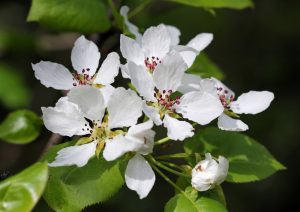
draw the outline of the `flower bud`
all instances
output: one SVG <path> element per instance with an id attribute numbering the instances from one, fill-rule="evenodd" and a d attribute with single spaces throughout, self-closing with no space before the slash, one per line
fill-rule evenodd
<path id="1" fill-rule="evenodd" d="M 227 159 L 222 156 L 219 156 L 218 161 L 212 159 L 211 155 L 212 154 L 209 153 L 205 154 L 205 160 L 200 161 L 193 169 L 192 172 L 192 181 L 191 183 L 193 187 L 199 191 L 205 191 L 210 189 L 217 185 L 221 184 L 225 179 L 227 175 L 228 171 L 229 164 Z"/>

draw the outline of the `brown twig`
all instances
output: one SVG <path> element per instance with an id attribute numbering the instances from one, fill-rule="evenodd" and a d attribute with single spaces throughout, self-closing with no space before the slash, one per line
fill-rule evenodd
<path id="1" fill-rule="evenodd" d="M 62 139 L 63 141 L 63 136 L 62 136 L 58 134 L 52 133 L 52 134 L 49 139 L 45 147 L 42 152 L 41 156 L 42 156 L 53 146 L 57 144 L 61 143 Z"/>

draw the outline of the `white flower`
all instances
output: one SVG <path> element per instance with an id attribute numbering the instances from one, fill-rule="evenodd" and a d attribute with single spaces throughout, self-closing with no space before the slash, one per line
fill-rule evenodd
<path id="1" fill-rule="evenodd" d="M 214 188 L 215 185 L 218 185 L 222 183 L 226 178 L 228 171 L 229 164 L 227 159 L 222 156 L 219 156 L 218 161 L 212 159 L 211 155 L 212 154 L 209 153 L 205 154 L 205 160 L 200 161 L 193 169 L 192 172 L 192 179 L 191 183 L 194 188 L 199 191 L 205 191 Z"/>
<path id="2" fill-rule="evenodd" d="M 107 107 L 108 115 L 105 115 L 105 108 L 104 99 L 101 93 L 96 89 L 89 86 L 83 86 L 71 89 L 67 96 L 60 99 L 55 107 L 42 108 L 44 123 L 47 129 L 55 133 L 66 136 L 81 135 L 87 135 L 89 143 L 77 146 L 67 147 L 59 151 L 55 161 L 48 165 L 53 166 L 60 166 L 71 165 L 84 166 L 95 153 L 98 144 L 103 146 L 106 142 L 117 139 L 124 139 L 137 141 L 145 135 L 136 136 L 130 136 L 130 128 L 138 128 L 139 125 L 136 125 L 138 119 L 142 114 L 142 102 L 135 92 L 122 88 L 118 88 L 114 90 L 112 97 L 109 101 Z M 118 129 L 124 127 L 130 127 L 128 132 Z M 122 104 L 120 104 L 120 99 L 122 99 Z"/>
<path id="3" fill-rule="evenodd" d="M 90 85 L 99 88 L 105 87 L 102 91 L 106 98 L 112 91 L 112 86 L 110 86 L 114 81 L 115 77 L 118 73 L 120 65 L 119 55 L 117 53 L 113 52 L 108 55 L 97 72 L 100 58 L 100 53 L 97 46 L 93 42 L 88 40 L 84 36 L 80 36 L 76 41 L 72 50 L 71 57 L 73 68 L 76 72 L 71 73 L 67 68 L 60 64 L 55 63 L 46 61 L 42 61 L 36 64 L 31 64 L 34 71 L 35 77 L 41 81 L 41 83 L 47 87 L 51 87 L 55 89 L 62 90 L 69 90 L 74 87 L 79 86 L 86 85 Z"/>
<path id="4" fill-rule="evenodd" d="M 188 75 L 186 74 L 182 84 L 179 88 L 182 93 L 193 91 L 204 91 L 217 94 L 224 109 L 224 113 L 218 117 L 218 127 L 223 130 L 234 131 L 243 131 L 248 130 L 248 125 L 238 119 L 234 119 L 240 117 L 236 114 L 256 114 L 262 112 L 268 108 L 274 98 L 274 93 L 267 91 L 250 91 L 241 95 L 235 100 L 235 96 L 234 92 L 218 80 L 214 78 L 208 79 L 202 79 L 196 76 Z"/>
<path id="5" fill-rule="evenodd" d="M 122 73 L 123 77 L 129 78 L 128 67 L 128 63 L 132 62 L 143 67 L 151 73 L 153 73 L 159 63 L 163 60 L 166 55 L 172 51 L 177 51 L 183 59 L 189 68 L 192 65 L 196 57 L 212 40 L 213 36 L 209 33 L 202 33 L 198 35 L 189 42 L 186 46 L 178 45 L 179 41 L 180 31 L 176 27 L 163 24 L 153 27 L 148 28 L 143 35 L 139 34 L 137 28 L 131 23 L 126 22 L 128 21 L 126 13 L 124 11 L 128 12 L 128 7 L 122 7 L 121 12 L 129 29 L 136 36 L 135 40 L 124 35 L 121 35 L 120 42 L 120 49 L 123 57 L 127 59 L 127 64 L 121 66 Z"/>
<path id="6" fill-rule="evenodd" d="M 180 85 L 187 66 L 183 60 L 179 53 L 173 51 L 165 56 L 162 63 L 158 64 L 153 74 L 149 73 L 143 66 L 137 65 L 133 62 L 129 62 L 128 67 L 129 74 L 132 83 L 140 94 L 144 98 L 143 109 L 144 113 L 153 120 L 156 125 L 160 125 L 163 124 L 168 130 L 168 137 L 174 140 L 183 140 L 188 137 L 190 137 L 194 134 L 192 125 L 185 121 L 178 120 L 181 116 L 202 125 L 207 124 L 219 116 L 223 111 L 223 107 L 219 100 L 218 96 L 213 92 L 195 91 L 184 94 L 182 97 L 173 98 L 172 96 Z"/>
<path id="7" fill-rule="evenodd" d="M 149 120 L 147 122 L 130 127 L 126 136 L 119 136 L 107 142 L 103 154 L 104 158 L 109 161 L 114 160 L 119 157 L 128 152 L 135 152 L 135 154 L 129 161 L 125 173 L 125 181 L 128 188 L 132 190 L 136 191 L 140 198 L 141 199 L 146 197 L 151 190 L 154 184 L 155 180 L 155 175 L 151 167 L 142 155 L 146 155 L 152 153 L 154 142 L 154 138 L 155 132 L 151 129 L 153 126 L 153 122 Z"/>

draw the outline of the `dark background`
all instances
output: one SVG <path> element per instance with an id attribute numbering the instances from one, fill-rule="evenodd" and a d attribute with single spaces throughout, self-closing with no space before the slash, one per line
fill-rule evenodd
<path id="1" fill-rule="evenodd" d="M 299 94 L 299 58 L 300 30 L 299 26 L 300 16 L 300 2 L 295 0 L 261 0 L 255 1 L 255 8 L 239 11 L 224 9 L 216 10 L 216 17 L 200 9 L 168 3 L 153 3 L 146 11 L 136 16 L 132 21 L 143 28 L 161 23 L 176 25 L 182 31 L 181 42 L 183 44 L 200 32 L 214 32 L 214 41 L 205 51 L 219 65 L 226 75 L 225 83 L 235 91 L 237 95 L 250 90 L 269 90 L 275 92 L 275 99 L 268 110 L 255 116 L 243 116 L 243 120 L 249 125 L 250 129 L 247 134 L 255 138 L 269 149 L 272 154 L 287 167 L 287 170 L 277 173 L 269 178 L 259 182 L 244 184 L 223 184 L 229 211 L 237 212 L 268 211 L 286 211 L 288 207 L 296 211 L 300 209 L 298 202 L 299 193 L 298 188 L 300 152 L 299 125 L 300 121 Z M 77 34 L 69 34 L 56 33 L 32 23 L 26 23 L 26 17 L 31 1 L 22 1 L 13 0 L 0 2 L 0 31 L 10 31 L 18 35 L 11 44 L 3 47 L 0 40 L 0 62 L 7 64 L 17 70 L 19 74 L 25 78 L 26 84 L 32 92 L 30 104 L 26 107 L 41 115 L 40 107 L 54 105 L 61 93 L 57 91 L 43 87 L 34 77 L 30 66 L 31 62 L 37 62 L 42 59 L 58 62 L 70 67 L 70 51 Z M 88 208 L 84 211 L 142 211 L 146 212 L 162 211 L 164 205 L 173 194 L 173 189 L 159 178 L 147 199 L 139 200 L 136 194 L 124 187 L 118 195 L 106 203 Z M 35 142 L 22 146 L 13 145 L 0 141 L 0 170 L 8 170 L 14 174 L 35 162 L 40 156 L 51 133 L 44 128 L 42 134 Z M 42 200 L 34 211 L 51 211 Z M 0 116 L 1 121 L 10 110 L 0 104 L 1 112 Z M 106 47 L 101 45 L 101 37 L 98 45 L 105 51 Z M 22 42 L 22 36 L 27 39 L 26 43 Z"/>

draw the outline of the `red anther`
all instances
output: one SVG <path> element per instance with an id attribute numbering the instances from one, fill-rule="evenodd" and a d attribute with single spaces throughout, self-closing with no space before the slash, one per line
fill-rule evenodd
<path id="1" fill-rule="evenodd" d="M 169 95 L 165 95 L 165 98 L 168 99 L 169 97 Z"/>
<path id="2" fill-rule="evenodd" d="M 161 61 L 158 62 L 161 63 Z"/>
<path id="3" fill-rule="evenodd" d="M 228 90 L 223 91 L 225 92 L 226 95 L 228 92 Z"/>
<path id="4" fill-rule="evenodd" d="M 152 55 L 152 59 L 155 59 L 154 55 L 153 57 Z"/>
<path id="5" fill-rule="evenodd" d="M 78 84 L 74 83 L 73 82 L 73 86 L 76 86 Z"/>
<path id="6" fill-rule="evenodd" d="M 171 88 L 169 91 L 168 89 L 168 93 L 172 93 L 172 92 Z"/>
<path id="7" fill-rule="evenodd" d="M 158 56 L 156 59 L 159 60 Z"/>
<path id="8" fill-rule="evenodd" d="M 176 104 L 180 104 L 180 101 L 176 101 Z"/>
<path id="9" fill-rule="evenodd" d="M 176 100 L 179 100 L 181 98 L 178 96 L 177 95 Z"/>
<path id="10" fill-rule="evenodd" d="M 85 70 L 90 71 L 90 69 L 88 68 Z"/>
<path id="11" fill-rule="evenodd" d="M 82 72 L 83 74 L 85 71 L 85 69 L 83 69 Z"/>
<path id="12" fill-rule="evenodd" d="M 166 93 L 166 90 L 163 90 L 163 93 Z"/>

